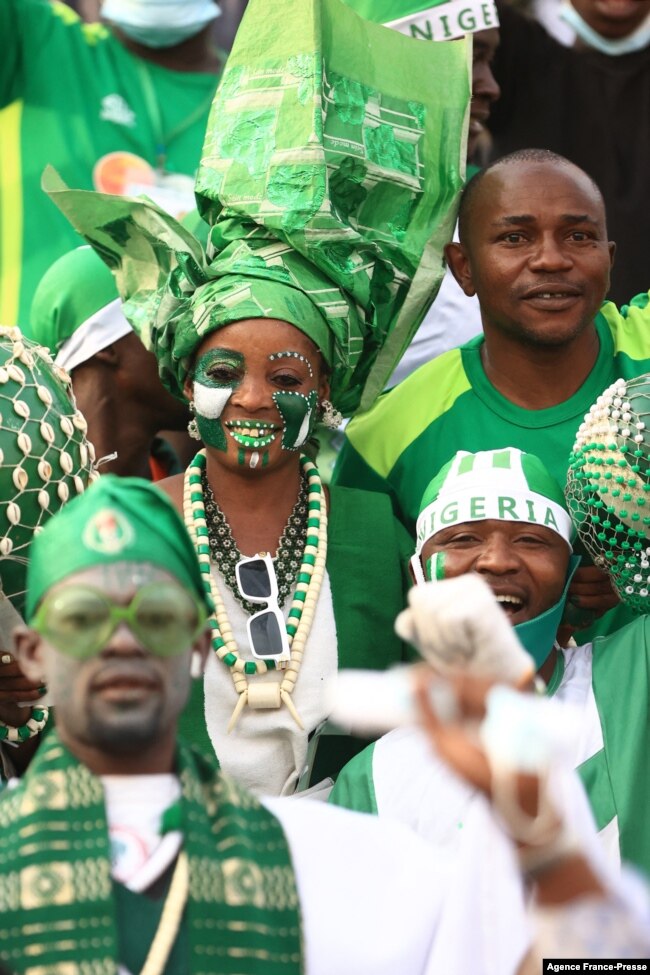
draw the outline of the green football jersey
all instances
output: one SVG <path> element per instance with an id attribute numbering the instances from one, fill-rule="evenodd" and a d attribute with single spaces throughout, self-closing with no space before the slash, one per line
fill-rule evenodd
<path id="1" fill-rule="evenodd" d="M 5 325 L 18 324 L 28 335 L 31 298 L 38 281 L 54 260 L 82 241 L 40 188 L 42 170 L 51 163 L 70 187 L 128 194 L 146 193 L 177 216 L 192 206 L 193 175 L 198 167 L 209 110 L 217 82 L 215 74 L 175 72 L 133 56 L 103 24 L 85 24 L 66 4 L 41 0 L 0 0 L 0 257 L 0 321 Z"/>
<path id="2" fill-rule="evenodd" d="M 472 452 L 513 446 L 538 456 L 561 485 L 565 483 L 569 457 L 579 425 L 599 394 L 619 377 L 631 378 L 650 371 L 650 294 L 645 293 L 620 310 L 611 302 L 604 303 L 595 321 L 600 343 L 598 358 L 586 380 L 573 396 L 554 407 L 532 411 L 509 402 L 489 381 L 481 363 L 482 336 L 427 363 L 393 389 L 382 395 L 371 410 L 350 421 L 333 476 L 333 483 L 389 493 L 397 514 L 413 534 L 423 493 L 431 479 L 460 449 Z"/>

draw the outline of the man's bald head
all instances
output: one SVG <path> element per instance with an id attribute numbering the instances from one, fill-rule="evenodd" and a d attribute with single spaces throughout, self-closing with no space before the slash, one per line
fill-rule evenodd
<path id="1" fill-rule="evenodd" d="M 537 166 L 548 166 L 552 169 L 567 168 L 582 176 L 590 183 L 604 210 L 604 201 L 599 187 L 590 176 L 564 156 L 545 149 L 522 149 L 507 155 L 495 161 L 477 173 L 465 186 L 461 196 L 459 208 L 459 234 L 461 243 L 468 244 L 471 236 L 472 216 L 475 204 L 482 196 L 483 192 L 490 192 L 490 175 L 500 174 L 504 167 L 524 167 L 531 164 Z"/>

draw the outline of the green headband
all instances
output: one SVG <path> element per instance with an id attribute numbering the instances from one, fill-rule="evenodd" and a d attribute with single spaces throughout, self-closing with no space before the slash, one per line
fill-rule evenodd
<path id="1" fill-rule="evenodd" d="M 494 0 L 345 0 L 348 4 L 362 16 L 372 21 L 381 23 L 414 38 L 435 41 L 445 41 L 460 37 L 465 34 L 499 27 L 498 13 Z"/>
<path id="2" fill-rule="evenodd" d="M 74 573 L 96 566 L 125 561 L 150 563 L 171 573 L 181 584 L 194 593 L 200 602 L 207 606 L 200 568 L 193 546 L 182 520 L 170 501 L 159 489 L 145 480 L 105 475 L 48 522 L 32 543 L 27 579 L 26 618 L 30 620 L 42 598 L 51 587 Z"/>
<path id="3" fill-rule="evenodd" d="M 384 386 L 434 298 L 443 273 L 443 248 L 450 238 L 465 170 L 466 129 L 471 83 L 466 42 L 429 46 L 365 21 L 338 0 L 250 0 L 212 108 L 196 184 L 198 209 L 212 228 L 206 252 L 193 235 L 151 203 L 69 190 L 50 172 L 42 184 L 78 231 L 92 244 L 114 273 L 127 318 L 159 360 L 162 381 L 179 396 L 203 338 L 223 325 L 249 317 L 281 318 L 301 328 L 316 344 L 331 365 L 332 402 L 345 414 L 368 408 Z"/>

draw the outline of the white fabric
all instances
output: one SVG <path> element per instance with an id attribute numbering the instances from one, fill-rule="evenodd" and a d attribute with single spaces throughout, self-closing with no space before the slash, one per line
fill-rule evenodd
<path id="1" fill-rule="evenodd" d="M 534 915 L 536 931 L 536 963 L 530 971 L 541 972 L 543 958 L 624 959 L 641 959 L 650 956 L 650 891 L 644 878 L 629 868 L 624 868 L 616 892 L 603 899 L 582 898 L 565 905 L 541 907 L 535 904 Z"/>
<path id="2" fill-rule="evenodd" d="M 146 775 L 102 776 L 112 856 L 112 877 L 136 893 L 146 890 L 169 866 L 176 858 L 182 842 L 182 834 L 176 830 L 161 837 L 161 823 L 163 814 L 181 795 L 180 782 L 174 774 L 152 774 Z"/>
<path id="3" fill-rule="evenodd" d="M 305 729 L 298 728 L 288 709 L 254 710 L 246 707 L 233 731 L 228 735 L 226 730 L 238 698 L 228 668 L 211 653 L 208 658 L 204 680 L 205 714 L 207 729 L 222 768 L 257 795 L 291 795 L 304 768 L 308 747 L 307 735 L 328 716 L 326 687 L 330 686 L 336 674 L 338 663 L 337 639 L 329 578 L 327 571 L 324 576 L 311 630 L 306 644 L 301 668 L 292 698 Z M 252 660 L 246 632 L 247 615 L 236 601 L 213 564 L 212 569 L 215 576 L 242 659 Z M 283 671 L 270 671 L 266 674 L 250 677 L 251 681 L 276 682 L 282 679 Z M 286 619 L 291 605 L 290 597 L 282 608 Z"/>
<path id="4" fill-rule="evenodd" d="M 426 844 L 398 825 L 315 802 L 291 802 L 278 798 L 264 803 L 280 821 L 287 835 L 301 903 L 306 959 L 306 975 L 438 975 L 452 970 L 435 967 L 432 946 L 437 947 L 437 926 L 447 893 L 435 857 Z"/>
<path id="5" fill-rule="evenodd" d="M 486 798 L 463 781 L 434 754 L 426 737 L 416 728 L 402 728 L 385 736 L 375 744 L 373 756 L 373 779 L 379 816 L 406 824 L 433 847 L 445 890 L 445 909 L 438 930 L 433 952 L 441 971 L 463 975 L 515 975 L 532 941 L 524 889 L 512 845 L 496 819 Z M 580 838 L 594 868 L 609 883 L 609 870 L 599 844 L 587 800 L 577 775 L 560 768 L 553 773 L 551 791 L 572 832 Z"/>
<path id="6" fill-rule="evenodd" d="M 558 700 L 567 702 L 581 711 L 580 732 L 572 741 L 572 764 L 577 767 L 597 753 L 604 747 L 602 728 L 593 689 L 592 678 L 593 648 L 591 643 L 563 650 L 565 665 L 564 675 L 555 695 Z M 601 845 L 610 863 L 620 865 L 620 854 L 618 816 L 615 816 L 598 834 Z"/>
<path id="7" fill-rule="evenodd" d="M 560 12 L 562 4 L 562 0 L 536 0 L 534 7 L 534 13 L 535 19 L 539 21 L 549 34 L 566 47 L 570 47 L 574 44 L 576 37 L 575 31 L 561 19 Z"/>
<path id="8" fill-rule="evenodd" d="M 387 384 L 389 388 L 402 381 L 419 367 L 445 352 L 464 344 L 482 332 L 482 326 L 479 303 L 476 296 L 466 296 L 447 267 L 436 298 Z M 453 239 L 458 240 L 457 227 Z"/>
<path id="9" fill-rule="evenodd" d="M 440 975 L 441 971 L 462 973 L 460 968 L 439 969 L 442 946 L 437 931 L 447 894 L 436 859 L 426 843 L 401 826 L 315 802 L 297 802 L 271 798 L 264 803 L 278 819 L 287 836 L 299 894 L 305 949 L 305 975 Z M 453 957 L 455 946 L 450 942 L 446 947 Z M 119 975 L 130 975 L 122 966 Z"/>
<path id="10" fill-rule="evenodd" d="M 191 27 L 197 31 L 220 14 L 219 6 L 212 0 L 103 0 L 101 12 L 103 19 L 120 24 L 134 25 L 140 27 L 150 27 L 167 26 L 177 28 Z"/>
<path id="11" fill-rule="evenodd" d="M 602 53 L 611 57 L 623 56 L 646 48 L 650 43 L 650 14 L 648 14 L 638 27 L 630 33 L 620 38 L 605 37 L 589 25 L 581 16 L 569 0 L 565 0 L 561 7 L 560 16 L 575 32 L 582 42 L 589 47 L 594 48 Z"/>
<path id="12" fill-rule="evenodd" d="M 55 363 L 69 372 L 119 339 L 130 333 L 132 329 L 122 312 L 122 300 L 118 298 L 99 310 L 79 326 L 73 334 L 60 348 L 55 358 Z"/>

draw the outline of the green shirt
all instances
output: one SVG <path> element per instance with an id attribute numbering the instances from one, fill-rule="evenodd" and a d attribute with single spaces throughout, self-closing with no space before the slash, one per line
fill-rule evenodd
<path id="1" fill-rule="evenodd" d="M 101 188 L 115 192 L 124 191 L 124 170 L 119 160 L 103 160 L 110 152 L 129 152 L 143 160 L 141 181 L 146 182 L 164 154 L 164 172 L 192 177 L 197 169 L 209 110 L 217 79 L 212 74 L 171 71 L 131 55 L 103 24 L 85 24 L 63 3 L 40 0 L 0 0 L 0 261 L 0 320 L 5 325 L 18 324 L 28 333 L 30 303 L 36 284 L 55 259 L 81 242 L 70 225 L 39 187 L 44 166 L 52 164 L 70 187 L 85 189 Z M 93 176 L 97 161 L 103 161 Z"/>
<path id="2" fill-rule="evenodd" d="M 595 320 L 600 343 L 598 358 L 587 379 L 572 397 L 554 407 L 531 411 L 511 403 L 489 382 L 480 360 L 483 335 L 428 362 L 391 391 L 383 395 L 371 410 L 354 418 L 346 429 L 347 437 L 334 472 L 333 483 L 389 493 L 397 514 L 413 534 L 422 496 L 431 479 L 458 450 L 477 451 L 511 446 L 538 455 L 560 484 L 564 483 L 577 428 L 599 394 L 619 377 L 631 378 L 650 371 L 650 313 L 649 294 L 642 294 L 620 310 L 612 302 L 605 302 Z"/>

